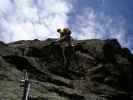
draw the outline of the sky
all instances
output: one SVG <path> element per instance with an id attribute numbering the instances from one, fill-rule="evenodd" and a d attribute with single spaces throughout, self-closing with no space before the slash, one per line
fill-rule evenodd
<path id="1" fill-rule="evenodd" d="M 133 37 L 133 27 L 132 29 L 133 23 L 133 8 L 132 3 L 133 5 L 133 0 L 0 0 L 0 41 L 3 41 L 7 43 L 10 42 L 21 40 L 30 40 L 37 39 L 44 40 L 48 38 L 59 38 L 59 34 L 55 31 L 59 28 L 68 27 L 72 30 L 72 35 L 74 39 L 101 39 L 116 38 L 123 47 L 127 47 L 128 48 L 133 52 L 133 43 L 132 45 Z"/>

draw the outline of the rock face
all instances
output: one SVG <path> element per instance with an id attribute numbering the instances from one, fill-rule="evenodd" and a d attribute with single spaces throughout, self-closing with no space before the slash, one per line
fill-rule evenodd
<path id="1" fill-rule="evenodd" d="M 36 81 L 31 83 L 31 86 L 28 100 L 133 100 L 133 88 L 132 84 L 133 76 L 133 67 L 132 69 L 133 61 L 133 56 L 128 49 L 121 47 L 119 43 L 115 39 L 107 40 L 77 40 L 73 41 L 74 46 L 70 48 L 65 48 L 65 52 L 63 54 L 63 50 L 58 43 L 54 41 L 57 41 L 53 39 L 48 39 L 44 41 L 35 40 L 23 41 L 18 41 L 13 43 L 5 44 L 2 42 L 0 42 L 0 100 L 22 100 L 23 89 L 22 84 L 19 80 L 22 80 L 24 75 L 24 70 L 27 71 L 30 79 Z"/>

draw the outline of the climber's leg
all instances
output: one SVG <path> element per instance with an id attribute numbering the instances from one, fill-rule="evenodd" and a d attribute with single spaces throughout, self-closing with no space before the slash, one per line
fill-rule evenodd
<path id="1" fill-rule="evenodd" d="M 63 65 L 66 65 L 67 61 L 66 56 L 66 48 L 64 47 L 62 47 L 63 60 Z"/>

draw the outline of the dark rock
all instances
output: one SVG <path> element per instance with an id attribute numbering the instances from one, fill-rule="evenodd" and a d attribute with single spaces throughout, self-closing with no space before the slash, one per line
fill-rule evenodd
<path id="1" fill-rule="evenodd" d="M 0 41 L 0 100 L 21 100 L 23 92 L 23 87 L 21 87 L 22 82 L 21 84 L 20 80 L 23 79 L 23 71 L 27 70 L 29 77 L 32 81 L 31 86 L 29 97 L 29 100 L 120 100 L 133 100 L 133 68 L 132 69 L 133 61 L 133 56 L 130 51 L 126 48 L 122 48 L 116 39 L 100 40 L 96 39 L 92 40 L 74 40 L 73 43 L 75 45 L 70 48 L 65 47 L 65 52 L 63 56 L 63 50 L 57 40 L 58 39 L 49 39 L 42 41 L 35 39 L 36 40 L 19 41 L 12 43 L 6 44 Z M 63 59 L 65 54 L 66 59 L 67 60 Z"/>

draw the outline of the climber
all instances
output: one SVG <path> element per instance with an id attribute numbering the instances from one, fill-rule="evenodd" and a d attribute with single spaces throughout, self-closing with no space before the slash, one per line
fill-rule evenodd
<path id="1" fill-rule="evenodd" d="M 57 29 L 57 32 L 60 33 L 60 38 L 59 42 L 61 43 L 61 47 L 62 45 L 64 48 L 64 46 L 68 47 L 71 46 L 71 38 L 72 40 L 71 36 L 71 32 L 69 28 L 64 28 L 63 30 L 59 29 Z"/>
<path id="2" fill-rule="evenodd" d="M 72 44 L 71 43 L 72 41 L 71 32 L 69 28 L 65 28 L 61 29 L 57 29 L 57 31 L 60 35 L 60 37 L 59 42 L 62 49 L 64 61 L 64 65 L 67 66 L 68 64 L 69 62 L 70 64 L 69 59 L 70 61 L 69 57 L 71 56 Z"/>

